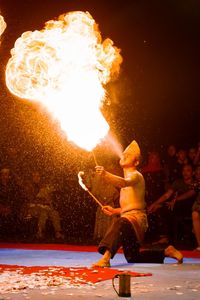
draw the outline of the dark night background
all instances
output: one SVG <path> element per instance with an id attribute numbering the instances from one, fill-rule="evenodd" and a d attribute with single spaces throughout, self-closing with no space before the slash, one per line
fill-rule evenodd
<path id="1" fill-rule="evenodd" d="M 50 0 L 36 1 L 30 0 L 22 1 L 0 0 L 1 13 L 7 22 L 7 28 L 2 38 L 1 53 L 1 139 L 5 136 L 15 140 L 14 136 L 25 138 L 23 122 L 27 123 L 29 118 L 25 116 L 27 110 L 38 110 L 26 104 L 13 97 L 5 87 L 4 74 L 6 63 L 9 57 L 9 52 L 15 41 L 24 31 L 42 29 L 45 21 L 55 18 L 63 13 L 75 10 L 89 11 L 99 26 L 103 39 L 109 36 L 120 49 L 124 60 L 121 69 L 121 74 L 117 82 L 110 89 L 114 91 L 115 97 L 111 97 L 112 103 L 108 113 L 110 126 L 115 130 L 122 144 L 127 145 L 134 137 L 146 148 L 151 148 L 172 143 L 186 147 L 197 142 L 199 138 L 199 60 L 200 48 L 199 44 L 200 16 L 200 6 L 199 1 L 190 0 L 164 1 L 140 1 L 136 0 L 130 1 L 84 1 Z M 45 135 L 44 119 L 40 128 L 40 135 Z M 32 136 L 30 124 L 24 124 L 25 127 L 29 125 L 29 132 Z"/>

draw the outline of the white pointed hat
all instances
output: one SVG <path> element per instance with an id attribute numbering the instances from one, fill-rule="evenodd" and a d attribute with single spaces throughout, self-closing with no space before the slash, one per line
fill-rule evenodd
<path id="1" fill-rule="evenodd" d="M 138 144 L 134 139 L 127 147 L 124 151 L 124 153 L 128 153 L 134 157 L 135 159 L 139 161 L 141 156 L 141 152 Z"/>

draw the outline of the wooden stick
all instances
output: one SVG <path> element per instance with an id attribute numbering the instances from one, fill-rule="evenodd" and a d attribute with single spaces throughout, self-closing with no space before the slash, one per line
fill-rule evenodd
<path id="1" fill-rule="evenodd" d="M 96 167 L 98 165 L 96 157 L 94 151 L 92 149 L 92 152 L 94 160 Z"/>
<path id="2" fill-rule="evenodd" d="M 103 207 L 103 206 L 99 200 L 88 190 L 87 191 L 90 195 L 96 202 L 102 209 Z"/>
<path id="3" fill-rule="evenodd" d="M 91 197 L 95 200 L 98 205 L 102 208 L 103 206 L 99 200 L 91 193 L 87 187 L 83 182 L 82 179 L 83 174 L 84 176 L 84 172 L 82 171 L 81 170 L 78 174 L 79 183 L 83 189 L 89 193 Z"/>

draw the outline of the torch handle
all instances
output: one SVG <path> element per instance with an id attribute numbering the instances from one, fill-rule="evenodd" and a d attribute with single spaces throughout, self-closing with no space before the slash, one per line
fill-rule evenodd
<path id="1" fill-rule="evenodd" d="M 99 200 L 88 190 L 87 190 L 90 195 L 96 202 L 102 209 L 103 207 L 103 206 Z"/>
<path id="2" fill-rule="evenodd" d="M 98 166 L 98 164 L 94 151 L 92 151 L 93 158 L 96 166 Z"/>

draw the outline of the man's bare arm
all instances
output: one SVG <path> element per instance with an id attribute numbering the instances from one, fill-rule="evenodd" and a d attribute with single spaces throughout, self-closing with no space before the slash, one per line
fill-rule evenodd
<path id="1" fill-rule="evenodd" d="M 96 166 L 96 171 L 99 175 L 104 176 L 105 179 L 109 182 L 115 186 L 119 188 L 123 188 L 129 186 L 133 185 L 132 184 L 137 182 L 139 178 L 137 177 L 140 176 L 136 173 L 134 173 L 128 178 L 124 178 L 113 174 L 108 172 L 109 171 L 105 171 L 104 167 L 100 166 Z"/>
<path id="2" fill-rule="evenodd" d="M 171 189 L 170 189 L 165 193 L 157 200 L 150 205 L 147 209 L 148 213 L 152 213 L 156 211 L 160 206 L 161 208 L 161 204 L 166 201 L 173 195 L 174 191 Z"/>
<path id="3" fill-rule="evenodd" d="M 106 171 L 105 170 L 103 166 L 96 166 L 95 169 L 96 169 L 96 173 L 101 176 L 104 176 L 105 179 L 112 184 L 117 187 L 121 188 L 126 186 L 126 183 L 124 178 L 119 176 L 117 176 Z"/>
<path id="4" fill-rule="evenodd" d="M 127 184 L 126 180 L 122 177 L 115 175 L 112 174 L 106 171 L 105 172 L 105 176 L 104 174 L 106 181 L 107 179 L 110 183 L 119 188 L 122 188 L 127 186 Z"/>
<path id="5" fill-rule="evenodd" d="M 190 190 L 176 197 L 176 201 L 180 201 L 185 200 L 189 198 L 194 196 L 196 193 L 194 190 Z"/>
<path id="6" fill-rule="evenodd" d="M 156 201 L 155 203 L 160 204 L 166 201 L 173 195 L 174 191 L 171 189 L 170 189 L 165 193 L 157 200 Z"/>

